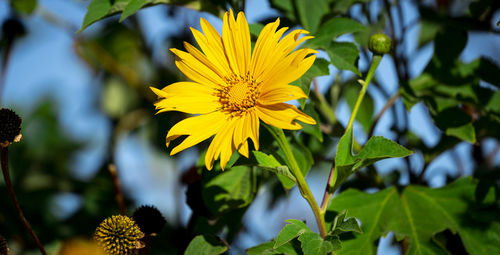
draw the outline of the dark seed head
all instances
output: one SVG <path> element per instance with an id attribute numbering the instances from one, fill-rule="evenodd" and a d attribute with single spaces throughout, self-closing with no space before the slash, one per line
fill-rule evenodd
<path id="1" fill-rule="evenodd" d="M 0 144 L 9 144 L 15 141 L 20 134 L 21 130 L 21 124 L 22 120 L 14 111 L 4 108 L 0 108 Z"/>
<path id="2" fill-rule="evenodd" d="M 144 205 L 138 208 L 137 208 L 133 215 L 134 220 L 139 226 L 142 231 L 146 234 L 159 234 L 167 222 L 161 213 L 155 206 Z"/>

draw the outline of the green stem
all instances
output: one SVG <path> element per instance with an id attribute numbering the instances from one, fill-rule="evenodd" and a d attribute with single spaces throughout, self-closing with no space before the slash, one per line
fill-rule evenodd
<path id="1" fill-rule="evenodd" d="M 362 88 L 356 102 L 351 115 L 350 119 L 346 128 L 346 133 L 349 128 L 352 128 L 355 119 L 362 101 L 367 90 L 369 84 L 382 58 L 382 55 L 374 55 L 366 78 L 365 81 L 360 80 L 360 82 L 362 86 Z"/>
<path id="2" fill-rule="evenodd" d="M 372 59 L 370 67 L 365 80 L 360 80 L 362 88 L 356 102 L 354 107 L 349 121 L 344 134 L 348 132 L 348 130 L 352 128 L 355 119 L 362 101 L 367 90 L 369 84 L 374 75 L 376 70 L 382 59 L 383 55 L 379 55 L 375 54 Z M 320 213 L 323 219 L 330 201 L 335 191 L 334 188 L 337 173 L 335 170 L 335 166 L 332 166 L 329 176 L 328 182 L 325 191 L 321 205 Z"/>
<path id="3" fill-rule="evenodd" d="M 317 222 L 320 234 L 324 239 L 327 235 L 324 218 L 320 211 L 320 209 L 308 186 L 295 158 L 291 150 L 291 149 L 282 129 L 266 125 L 266 126 L 273 136 L 284 153 L 287 160 L 292 173 L 295 177 L 297 186 L 299 189 L 301 194 L 307 201 L 312 209 Z"/>

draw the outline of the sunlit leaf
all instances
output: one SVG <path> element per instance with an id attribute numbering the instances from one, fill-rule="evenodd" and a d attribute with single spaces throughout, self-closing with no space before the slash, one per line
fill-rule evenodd
<path id="1" fill-rule="evenodd" d="M 408 254 L 448 254 L 445 250 L 432 240 L 434 235 L 447 229 L 459 234 L 465 247 L 470 254 L 495 254 L 500 252 L 500 248 L 496 244 L 500 238 L 500 222 L 489 215 L 499 214 L 498 201 L 494 202 L 494 194 L 490 193 L 483 203 L 475 202 L 475 193 L 478 182 L 468 178 L 463 178 L 445 187 L 438 189 L 410 185 L 400 193 L 394 188 L 389 188 L 376 193 L 370 194 L 355 190 L 348 190 L 334 198 L 328 210 L 337 211 L 349 209 L 349 214 L 361 221 L 361 228 L 365 234 L 355 234 L 355 238 L 342 242 L 343 247 L 339 254 L 376 254 L 377 247 L 375 242 L 379 237 L 394 231 L 398 240 L 409 238 Z"/>
<path id="2" fill-rule="evenodd" d="M 323 24 L 315 35 L 315 37 L 307 42 L 308 47 L 315 48 L 326 48 L 340 35 L 352 33 L 362 31 L 366 29 L 363 25 L 351 19 L 347 18 L 332 18 Z"/>
<path id="3" fill-rule="evenodd" d="M 219 239 L 214 236 L 206 235 L 199 235 L 192 240 L 183 255 L 216 255 L 221 254 L 228 250 L 227 245 Z"/>

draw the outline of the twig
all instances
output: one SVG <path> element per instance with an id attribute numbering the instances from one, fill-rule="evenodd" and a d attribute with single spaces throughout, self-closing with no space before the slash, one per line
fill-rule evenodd
<path id="1" fill-rule="evenodd" d="M 389 98 L 384 106 L 375 118 L 373 123 L 369 130 L 368 135 L 367 137 L 371 137 L 373 134 L 376 127 L 376 126 L 383 115 L 387 110 L 391 108 L 400 96 L 400 92 L 399 91 Z"/>
<path id="2" fill-rule="evenodd" d="M 127 215 L 126 208 L 124 201 L 124 198 L 121 189 L 120 183 L 117 172 L 116 166 L 113 164 L 108 164 L 108 169 L 110 173 L 113 184 L 116 199 L 120 212 L 121 215 Z"/>
<path id="3" fill-rule="evenodd" d="M 327 207 L 332 196 L 334 191 L 331 190 L 332 186 L 327 184 L 333 183 L 334 174 L 335 168 L 335 162 L 333 162 L 332 165 L 331 170 L 329 174 L 328 180 L 323 197 L 320 209 L 322 213 L 323 212 L 326 212 Z"/>
<path id="4" fill-rule="evenodd" d="M 11 180 L 8 165 L 8 147 L 0 147 L 1 161 L 1 165 L 2 171 L 6 186 L 12 201 L 18 214 L 18 215 L 24 226 L 35 242 L 40 251 L 43 255 L 47 255 L 46 251 L 29 223 L 25 217 L 21 209 L 15 194 Z"/>

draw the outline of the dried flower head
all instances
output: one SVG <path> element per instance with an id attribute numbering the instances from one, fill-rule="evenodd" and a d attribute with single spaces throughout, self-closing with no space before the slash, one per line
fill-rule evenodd
<path id="1" fill-rule="evenodd" d="M 14 111 L 4 108 L 0 108 L 0 146 L 5 147 L 9 145 L 13 142 L 18 142 L 21 138 L 21 126 L 22 120 Z"/>
<path id="2" fill-rule="evenodd" d="M 159 234 L 167 222 L 161 213 L 157 208 L 153 206 L 144 205 L 138 208 L 137 208 L 133 215 L 133 218 L 140 228 L 145 234 Z"/>
<path id="3" fill-rule="evenodd" d="M 142 233 L 135 221 L 128 216 L 119 215 L 115 216 L 112 216 L 104 220 L 97 228 L 94 235 L 94 238 L 99 246 L 109 255 L 128 255 L 134 250 L 141 247 L 141 242 L 138 240 L 144 237 L 144 233 Z"/>
<path id="4" fill-rule="evenodd" d="M 303 128 L 297 121 L 309 124 L 316 124 L 315 120 L 302 112 L 296 106 L 284 102 L 308 97 L 300 87 L 291 84 L 302 76 L 312 65 L 315 60 L 317 51 L 308 48 L 293 50 L 312 36 L 300 36 L 309 32 L 302 30 L 294 30 L 285 35 L 286 28 L 278 28 L 280 20 L 266 25 L 262 30 L 252 50 L 249 27 L 243 12 L 238 13 L 237 18 L 231 11 L 225 13 L 223 20 L 222 37 L 205 19 L 201 19 L 201 26 L 203 33 L 195 29 L 191 29 L 201 51 L 189 43 L 184 44 L 186 51 L 170 49 L 176 56 L 175 65 L 193 82 L 178 82 L 167 86 L 161 90 L 152 88 L 159 99 L 155 105 L 158 113 L 168 111 L 179 111 L 198 116 L 188 118 L 178 123 L 169 130 L 166 139 L 166 146 L 173 140 L 183 136 L 187 136 L 182 143 L 171 150 L 172 155 L 214 136 L 205 156 L 205 164 L 208 170 L 213 168 L 214 161 L 220 157 L 220 165 L 223 170 L 232 154 L 236 151 L 249 158 L 249 148 L 248 141 L 251 140 L 255 149 L 259 150 L 259 126 L 261 121 L 278 128 L 295 130 Z"/>

